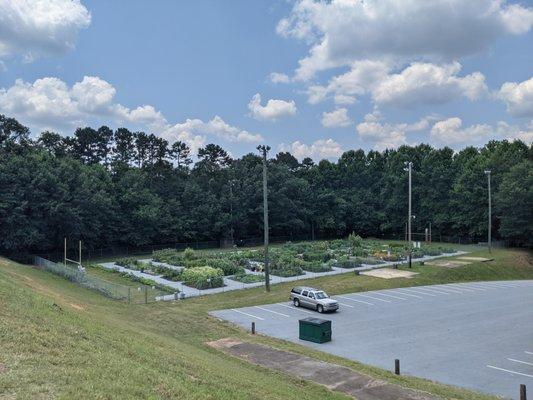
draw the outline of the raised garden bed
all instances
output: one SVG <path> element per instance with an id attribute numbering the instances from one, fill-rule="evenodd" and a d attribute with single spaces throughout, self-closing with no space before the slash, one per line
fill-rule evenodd
<path id="1" fill-rule="evenodd" d="M 243 274 L 241 275 L 236 275 L 232 277 L 230 277 L 230 279 L 238 282 L 247 284 L 251 283 L 264 282 L 266 278 L 262 275 L 250 274 Z"/>

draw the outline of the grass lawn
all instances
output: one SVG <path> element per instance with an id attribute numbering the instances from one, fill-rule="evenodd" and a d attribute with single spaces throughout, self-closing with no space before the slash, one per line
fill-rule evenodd
<path id="1" fill-rule="evenodd" d="M 361 372 L 409 387 L 421 389 L 451 399 L 494 399 L 487 396 L 407 376 L 396 376 L 389 372 L 316 351 L 306 347 L 258 335 L 253 336 L 228 323 L 219 321 L 206 314 L 210 310 L 282 301 L 287 298 L 292 283 L 274 285 L 267 295 L 262 287 L 190 299 L 184 301 L 143 305 L 129 305 L 108 299 L 51 274 L 14 263 L 0 257 L 0 394 L 2 398 L 69 398 L 226 399 L 344 399 L 348 397 L 311 383 L 252 365 L 209 348 L 204 342 L 229 336 L 267 344 L 344 365 Z M 320 287 L 333 294 L 376 289 L 452 282 L 482 280 L 533 279 L 532 253 L 515 250 L 493 250 L 495 261 L 472 264 L 454 269 L 414 265 L 413 270 L 421 274 L 411 279 L 393 279 L 387 280 L 348 273 L 306 280 L 298 283 Z M 486 257 L 487 251 L 479 250 L 468 255 Z"/>

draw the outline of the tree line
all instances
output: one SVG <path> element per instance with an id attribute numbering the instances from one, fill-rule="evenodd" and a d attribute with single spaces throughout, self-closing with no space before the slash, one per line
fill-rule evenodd
<path id="1" fill-rule="evenodd" d="M 190 148 L 183 142 L 169 143 L 158 136 L 121 128 L 113 130 L 105 126 L 95 129 L 88 127 L 76 129 L 71 137 L 47 131 L 32 139 L 29 129 L 14 119 L 0 115 L 0 251 L 5 254 L 51 251 L 61 248 L 63 237 L 83 241 L 87 247 L 140 246 L 149 244 L 262 237 L 262 160 L 258 152 L 233 159 L 220 145 L 209 144 L 199 150 L 194 164 Z M 270 234 L 274 236 L 341 237 L 353 232 L 362 236 L 385 237 L 404 234 L 407 217 L 407 161 L 413 162 L 413 230 L 421 233 L 431 222 L 433 234 L 484 240 L 487 229 L 487 180 L 484 170 L 492 170 L 493 220 L 493 238 L 508 240 L 517 245 L 531 245 L 533 241 L 533 147 L 520 141 L 491 141 L 481 148 L 469 147 L 457 152 L 447 147 L 437 149 L 425 144 L 382 151 L 347 150 L 337 161 L 303 159 L 301 163 L 289 152 L 280 152 L 268 160 Z"/>

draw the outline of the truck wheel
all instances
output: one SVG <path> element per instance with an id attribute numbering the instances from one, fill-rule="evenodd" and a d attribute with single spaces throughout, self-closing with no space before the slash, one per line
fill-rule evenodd
<path id="1" fill-rule="evenodd" d="M 295 307 L 299 307 L 300 305 L 300 303 L 298 299 L 296 297 L 293 301 L 293 303 Z"/>
<path id="2" fill-rule="evenodd" d="M 319 313 L 323 313 L 324 310 L 322 305 L 317 305 L 317 310 Z"/>

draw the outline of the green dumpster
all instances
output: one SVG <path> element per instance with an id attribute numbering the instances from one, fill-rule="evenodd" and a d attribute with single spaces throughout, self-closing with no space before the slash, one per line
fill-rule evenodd
<path id="1" fill-rule="evenodd" d="M 311 341 L 317 343 L 323 343 L 331 341 L 332 330 L 331 329 L 331 321 L 318 318 L 311 318 L 299 319 L 299 336 L 300 340 L 304 340 Z"/>

